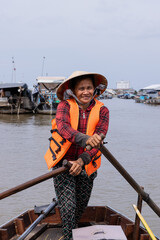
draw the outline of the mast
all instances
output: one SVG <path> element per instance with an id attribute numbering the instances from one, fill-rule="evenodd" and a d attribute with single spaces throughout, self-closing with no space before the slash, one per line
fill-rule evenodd
<path id="1" fill-rule="evenodd" d="M 12 57 L 12 82 L 16 82 L 16 70 L 14 57 Z"/>
<path id="2" fill-rule="evenodd" d="M 42 67 L 41 77 L 42 75 L 43 77 L 44 66 L 45 56 L 43 56 Z"/>

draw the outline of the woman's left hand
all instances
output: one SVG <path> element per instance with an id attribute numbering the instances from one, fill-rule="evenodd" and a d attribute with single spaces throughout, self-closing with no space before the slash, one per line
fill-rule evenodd
<path id="1" fill-rule="evenodd" d="M 80 174 L 82 170 L 82 166 L 83 166 L 81 161 L 79 160 L 81 159 L 79 159 L 75 161 L 71 161 L 69 162 L 73 165 L 72 166 L 69 171 L 70 174 L 74 176 L 76 176 Z"/>
<path id="2" fill-rule="evenodd" d="M 103 142 L 101 138 L 98 134 L 95 133 L 94 135 L 90 136 L 86 142 L 86 145 L 89 145 L 93 148 L 98 148 L 99 149 L 100 148 L 100 144 Z"/>

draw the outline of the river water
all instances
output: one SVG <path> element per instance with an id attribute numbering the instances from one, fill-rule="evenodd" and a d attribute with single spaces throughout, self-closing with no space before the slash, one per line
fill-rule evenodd
<path id="1" fill-rule="evenodd" d="M 144 189 L 150 196 L 155 203 L 160 207 L 160 106 L 153 106 L 137 103 L 133 100 L 129 100 L 113 98 L 108 100 L 102 100 L 110 111 L 110 121 L 108 133 L 106 139 L 108 143 L 106 146 L 108 149 L 128 172 Z M 52 116 L 46 115 L 0 115 L 0 192 L 4 191 L 48 172 L 45 162 L 44 156 L 49 144 L 48 138 L 50 137 L 51 122 Z M 135 217 L 135 212 L 132 205 L 137 203 L 137 194 L 120 174 L 104 156 L 102 158 L 102 165 L 98 172 L 98 176 L 95 181 L 94 187 L 89 205 L 107 205 L 122 213 L 134 221 Z M 51 179 L 37 185 L 0 201 L 0 225 L 24 211 L 32 208 L 36 205 L 41 205 L 50 203 L 55 194 Z M 160 222 L 159 218 L 144 201 L 142 210 L 142 214 L 155 235 L 160 236 Z"/>

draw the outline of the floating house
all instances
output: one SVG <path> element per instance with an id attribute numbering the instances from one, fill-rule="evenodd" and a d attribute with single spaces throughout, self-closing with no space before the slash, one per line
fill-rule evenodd
<path id="1" fill-rule="evenodd" d="M 141 102 L 151 104 L 160 104 L 160 84 L 155 84 L 148 86 L 142 89 L 141 88 L 135 100 L 137 102 Z"/>
<path id="2" fill-rule="evenodd" d="M 32 100 L 32 94 L 28 87 L 26 83 L 19 82 L 21 83 L 0 83 L 0 113 L 7 114 L 12 114 L 31 113 L 33 112 L 34 104 Z"/>
<path id="3" fill-rule="evenodd" d="M 59 101 L 56 95 L 56 90 L 59 85 L 65 80 L 65 77 L 50 77 L 46 76 L 44 77 L 38 77 L 37 79 L 37 83 L 34 87 L 33 94 L 33 99 L 35 106 L 34 111 L 35 113 L 44 114 L 56 114 L 57 104 L 58 106 Z"/>

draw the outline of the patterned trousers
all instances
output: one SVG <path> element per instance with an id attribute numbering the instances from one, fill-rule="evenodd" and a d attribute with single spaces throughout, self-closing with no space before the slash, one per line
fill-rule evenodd
<path id="1" fill-rule="evenodd" d="M 60 174 L 53 178 L 55 190 L 58 199 L 58 203 L 60 211 L 62 222 L 64 240 L 68 240 L 72 239 L 72 229 L 75 229 L 78 222 L 88 204 L 93 186 L 93 181 L 97 175 L 97 172 L 93 173 L 90 177 L 88 177 L 85 171 L 84 169 L 79 176 L 74 177 L 67 172 Z"/>

